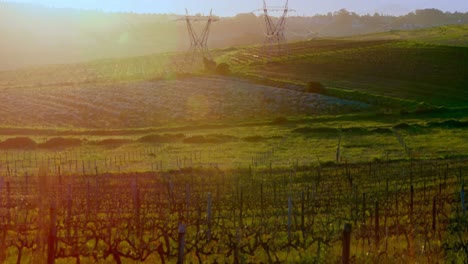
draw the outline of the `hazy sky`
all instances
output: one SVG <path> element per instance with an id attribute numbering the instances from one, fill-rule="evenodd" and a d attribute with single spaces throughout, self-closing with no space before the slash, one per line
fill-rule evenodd
<path id="1" fill-rule="evenodd" d="M 213 8 L 213 12 L 217 15 L 222 16 L 232 16 L 238 13 L 247 13 L 259 8 L 263 5 L 261 0 L 7 0 L 7 2 L 24 2 L 42 4 L 54 7 L 65 7 L 109 11 L 130 11 L 142 13 L 175 13 L 179 14 L 184 13 L 186 6 L 191 13 L 208 13 L 210 8 Z M 436 8 L 445 11 L 457 11 L 468 12 L 468 2 L 465 0 L 325 0 L 290 0 L 290 8 L 297 10 L 296 15 L 313 15 L 318 13 L 323 14 L 345 8 L 350 11 L 362 14 L 378 12 L 396 15 L 408 13 L 416 9 L 431 8 Z M 286 0 L 268 0 L 267 3 L 273 6 L 283 5 Z"/>

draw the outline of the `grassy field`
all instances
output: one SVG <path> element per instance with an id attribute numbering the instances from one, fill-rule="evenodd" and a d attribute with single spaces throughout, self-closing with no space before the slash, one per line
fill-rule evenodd
<path id="1" fill-rule="evenodd" d="M 405 32 L 394 32 L 360 36 L 347 39 L 316 39 L 305 42 L 300 42 L 288 44 L 281 54 L 273 54 L 269 60 L 259 47 L 246 48 L 232 51 L 219 59 L 233 63 L 236 70 L 241 73 L 254 78 L 266 78 L 287 81 L 304 85 L 311 81 L 318 81 L 322 83 L 329 89 L 331 94 L 338 95 L 335 90 L 350 90 L 376 95 L 427 103 L 435 106 L 456 107 L 466 107 L 468 95 L 465 88 L 467 84 L 466 74 L 468 67 L 465 59 L 468 55 L 466 30 L 466 26 L 448 26 L 444 27 Z M 452 40 L 456 41 L 455 45 L 450 45 Z"/>
<path id="2" fill-rule="evenodd" d="M 38 163 L 47 161 L 49 170 L 56 172 L 60 166 L 64 174 L 82 173 L 82 164 L 86 165 L 86 171 L 98 169 L 102 172 L 142 172 L 156 170 L 178 169 L 182 167 L 219 167 L 225 169 L 253 166 L 266 167 L 271 163 L 279 167 L 288 167 L 295 164 L 304 165 L 332 164 L 345 162 L 354 163 L 374 161 L 392 161 L 414 159 L 445 159 L 465 157 L 467 153 L 468 134 L 466 129 L 468 120 L 458 121 L 435 118 L 424 121 L 410 117 L 396 121 L 398 116 L 368 117 L 363 121 L 359 115 L 350 120 L 331 117 L 318 119 L 298 117 L 284 120 L 279 118 L 270 121 L 226 124 L 224 123 L 193 126 L 177 126 L 155 129 L 75 130 L 6 129 L 0 130 L 0 170 L 7 170 L 7 165 L 13 175 L 34 174 Z M 22 149 L 17 146 L 23 144 Z"/>
<path id="3" fill-rule="evenodd" d="M 428 28 L 408 31 L 399 31 L 395 30 L 376 34 L 357 36 L 352 36 L 348 39 L 357 40 L 373 40 L 377 39 L 398 40 L 406 40 L 420 43 L 440 45 L 466 47 L 468 43 L 466 32 L 468 29 L 468 25 L 451 25 L 447 26 L 444 26 L 432 28 Z"/>
<path id="4" fill-rule="evenodd" d="M 386 41 L 370 46 L 346 48 L 327 52 L 316 52 L 312 46 L 309 53 L 301 54 L 299 58 L 294 58 L 294 55 L 288 58 L 278 59 L 278 63 L 268 63 L 256 66 L 246 66 L 247 72 L 254 75 L 300 82 L 306 84 L 311 81 L 318 81 L 324 83 L 327 87 L 358 91 L 427 103 L 439 106 L 459 107 L 466 106 L 466 100 L 468 96 L 464 88 L 467 84 L 466 73 L 468 67 L 464 59 L 467 55 L 467 48 L 457 47 L 445 47 L 396 41 Z M 349 42 L 343 46 L 351 46 L 354 44 Z M 310 42 L 322 42 L 319 40 Z"/>

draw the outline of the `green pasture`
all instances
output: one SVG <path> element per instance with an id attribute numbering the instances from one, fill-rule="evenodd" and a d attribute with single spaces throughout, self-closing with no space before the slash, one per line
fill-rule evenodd
<path id="1" fill-rule="evenodd" d="M 82 131 L 76 135 L 65 135 L 60 137 L 67 140 L 78 140 L 79 144 L 72 145 L 43 146 L 44 142 L 53 141 L 58 135 L 24 136 L 38 143 L 37 148 L 17 149 L 4 147 L 0 150 L 1 170 L 6 171 L 9 167 L 11 175 L 16 167 L 16 174 L 21 175 L 25 172 L 35 174 L 39 163 L 48 165 L 50 171 L 56 173 L 59 165 L 63 174 L 83 174 L 95 173 L 96 166 L 100 172 L 136 172 L 172 170 L 187 167 L 217 167 L 228 169 L 243 167 L 272 167 L 289 167 L 297 165 L 310 165 L 344 163 L 357 163 L 373 161 L 388 161 L 418 159 L 443 159 L 466 156 L 468 152 L 468 132 L 466 128 L 466 121 L 459 121 L 440 119 L 416 119 L 412 117 L 401 119 L 391 115 L 385 117 L 362 115 L 312 118 L 305 116 L 286 119 L 282 122 L 274 121 L 260 121 L 249 123 L 223 124 L 188 127 L 173 127 L 169 129 L 137 130 L 116 130 L 110 135 L 93 134 L 93 131 Z M 11 135 L 1 135 L 0 143 L 16 137 Z"/>

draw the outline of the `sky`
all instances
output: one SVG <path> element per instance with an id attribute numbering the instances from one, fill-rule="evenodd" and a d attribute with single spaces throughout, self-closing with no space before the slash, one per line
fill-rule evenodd
<path id="1" fill-rule="evenodd" d="M 128 11 L 140 13 L 171 13 L 180 14 L 184 13 L 187 7 L 192 14 L 198 13 L 207 14 L 212 7 L 214 14 L 220 16 L 233 16 L 239 13 L 248 13 L 262 7 L 262 0 L 147 0 L 36 0 L 7 0 L 7 2 L 17 2 L 41 4 L 51 7 L 84 9 L 105 11 L 110 12 L 128 12 Z M 468 12 L 468 2 L 465 0 L 330 0 L 324 1 L 320 0 L 290 0 L 290 8 L 296 10 L 296 15 L 307 15 L 324 14 L 345 8 L 349 11 L 355 12 L 361 14 L 372 14 L 376 12 L 392 15 L 401 15 L 406 14 L 417 9 L 432 8 L 453 12 L 455 11 Z M 267 0 L 268 5 L 275 6 L 279 6 L 284 5 L 285 0 Z"/>

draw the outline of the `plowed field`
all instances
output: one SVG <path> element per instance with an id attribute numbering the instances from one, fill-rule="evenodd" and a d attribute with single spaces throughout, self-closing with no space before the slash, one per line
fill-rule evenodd
<path id="1" fill-rule="evenodd" d="M 207 77 L 187 78 L 183 79 L 109 84 L 79 84 L 43 86 L 3 87 L 0 91 L 0 113 L 2 125 L 19 127 L 30 126 L 61 127 L 92 128 L 133 128 L 157 126 L 168 122 L 175 123 L 203 120 L 241 120 L 294 115 L 335 114 L 364 109 L 365 104 L 314 94 L 249 83 L 238 78 Z"/>

